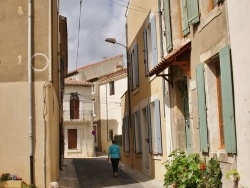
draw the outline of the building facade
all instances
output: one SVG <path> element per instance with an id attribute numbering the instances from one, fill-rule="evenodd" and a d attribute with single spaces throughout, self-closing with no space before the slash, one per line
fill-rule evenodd
<path id="1" fill-rule="evenodd" d="M 1 45 L 0 50 L 0 67 L 0 99 L 1 139 L 0 148 L 1 152 L 0 163 L 0 172 L 5 173 L 16 174 L 22 177 L 25 182 L 34 184 L 39 187 L 46 187 L 50 182 L 58 180 L 60 169 L 60 151 L 59 146 L 60 138 L 59 134 L 60 126 L 60 108 L 61 104 L 60 95 L 60 79 L 58 57 L 59 51 L 58 30 L 58 16 L 57 1 L 11 1 L 5 0 L 0 2 L 0 14 L 1 20 L 0 41 Z"/>
<path id="2" fill-rule="evenodd" d="M 223 187 L 235 187 L 236 183 L 226 179 L 225 175 L 228 170 L 234 168 L 238 169 L 242 178 L 238 183 L 243 186 L 249 186 L 246 180 L 247 170 L 243 170 L 243 165 L 249 165 L 249 161 L 242 154 L 242 143 L 249 145 L 246 138 L 239 135 L 248 135 L 248 118 L 241 113 L 239 106 L 248 100 L 248 93 L 244 83 L 247 79 L 247 75 L 242 70 L 237 62 L 241 60 L 245 62 L 247 47 L 247 42 L 245 34 L 249 31 L 249 27 L 242 31 L 242 35 L 237 34 L 240 24 L 245 25 L 246 18 L 236 16 L 238 12 L 245 12 L 243 8 L 249 8 L 249 2 L 235 9 L 236 4 L 231 1 L 223 0 L 190 1 L 184 0 L 160 0 L 156 2 L 148 1 L 130 0 L 127 12 L 127 45 L 129 54 L 131 91 L 123 98 L 123 128 L 123 145 L 124 155 L 127 164 L 157 179 L 164 179 L 163 174 L 167 171 L 161 167 L 168 154 L 175 150 L 183 151 L 187 154 L 199 153 L 202 158 L 217 156 L 223 174 L 222 179 Z M 133 10 L 133 5 L 144 3 L 144 12 Z M 131 95 L 131 114 L 129 114 L 129 108 L 126 104 Z M 149 174 L 143 167 L 148 162 Z M 159 109 L 160 116 L 156 115 L 158 113 L 153 109 Z M 243 112 L 248 112 L 246 104 Z M 238 92 L 245 93 L 239 96 Z M 146 152 L 142 152 L 146 146 Z M 245 65 L 246 71 L 249 66 Z M 130 153 L 132 147 L 134 152 Z"/>
<path id="3" fill-rule="evenodd" d="M 121 119 L 119 115 L 120 109 L 119 99 L 126 90 L 126 81 L 122 81 L 126 78 L 126 69 L 123 68 L 123 55 L 117 55 L 119 56 L 111 57 L 99 62 L 87 65 L 69 73 L 65 81 L 64 103 L 63 107 L 64 115 L 64 156 L 67 158 L 73 158 L 92 157 L 96 155 L 95 152 L 107 151 L 108 144 L 110 144 L 110 138 L 117 134 L 121 134 L 119 127 Z M 106 93 L 111 91 L 114 93 Z M 112 108 L 117 107 L 117 110 Z"/>

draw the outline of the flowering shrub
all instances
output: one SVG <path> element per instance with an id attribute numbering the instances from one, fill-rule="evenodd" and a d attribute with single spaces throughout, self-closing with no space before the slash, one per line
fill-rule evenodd
<path id="1" fill-rule="evenodd" d="M 36 186 L 32 184 L 28 184 L 23 181 L 22 183 L 22 187 L 20 188 L 38 188 Z"/>
<path id="2" fill-rule="evenodd" d="M 187 155 L 183 152 L 179 152 L 176 150 L 169 155 L 173 160 L 168 160 L 165 165 L 167 171 L 164 176 L 164 185 L 166 186 L 171 185 L 175 185 L 179 188 L 216 188 L 221 188 L 222 183 L 221 182 L 222 175 L 219 162 L 216 157 L 212 157 L 206 164 L 206 161 L 201 159 L 198 153 Z"/>

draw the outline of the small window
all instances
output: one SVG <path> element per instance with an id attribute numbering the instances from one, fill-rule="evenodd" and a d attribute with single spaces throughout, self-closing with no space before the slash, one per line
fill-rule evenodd
<path id="1" fill-rule="evenodd" d="M 110 129 L 109 132 L 109 141 L 112 140 L 113 140 L 113 129 Z"/>
<path id="2" fill-rule="evenodd" d="M 95 103 L 96 103 L 95 99 L 92 99 L 92 115 L 95 116 L 96 116 L 96 110 Z"/>
<path id="3" fill-rule="evenodd" d="M 95 83 L 91 86 L 92 90 L 92 94 L 96 93 L 95 92 Z"/>
<path id="4" fill-rule="evenodd" d="M 110 81 L 109 83 L 110 95 L 114 95 L 115 94 L 115 90 L 114 81 Z"/>

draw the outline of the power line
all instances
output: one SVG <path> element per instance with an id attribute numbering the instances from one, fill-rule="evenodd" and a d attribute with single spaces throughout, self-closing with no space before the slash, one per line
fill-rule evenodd
<path id="1" fill-rule="evenodd" d="M 118 3 L 113 0 L 110 0 L 111 2 L 119 6 L 123 7 L 127 9 L 128 7 L 128 9 L 140 12 L 145 12 L 146 13 L 151 12 L 158 13 L 154 11 L 149 10 L 151 9 L 145 9 L 147 8 L 140 7 L 136 5 L 130 4 L 133 6 L 137 7 L 141 9 L 144 9 L 142 10 L 141 10 L 134 8 L 123 5 Z"/>

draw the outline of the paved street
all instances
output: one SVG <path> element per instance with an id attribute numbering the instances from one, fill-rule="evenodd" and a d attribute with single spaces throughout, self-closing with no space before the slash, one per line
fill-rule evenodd
<path id="1" fill-rule="evenodd" d="M 74 159 L 65 159 L 64 161 L 63 170 L 60 177 L 59 182 L 61 188 L 98 188 L 113 187 L 144 188 L 163 187 L 163 182 L 159 181 L 153 179 L 153 180 L 143 174 L 136 171 L 130 168 L 125 166 L 124 170 L 119 170 L 118 178 L 114 178 L 113 176 L 111 163 L 107 162 L 105 157 L 98 157 L 94 158 Z"/>

